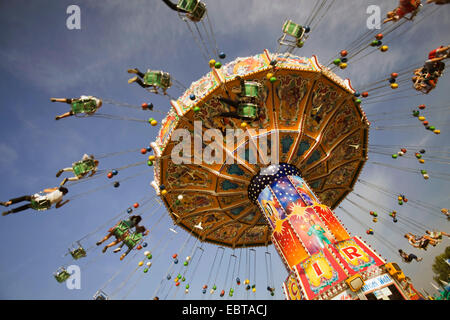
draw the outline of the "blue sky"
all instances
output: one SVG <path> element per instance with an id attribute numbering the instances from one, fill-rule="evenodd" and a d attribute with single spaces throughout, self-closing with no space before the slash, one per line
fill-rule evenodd
<path id="1" fill-rule="evenodd" d="M 163 69 L 186 86 L 208 72 L 208 67 L 184 23 L 160 1 L 140 0 L 67 1 L 59 0 L 25 1 L 0 1 L 1 40 L 0 57 L 0 92 L 3 99 L 0 104 L 0 177 L 0 201 L 56 186 L 61 181 L 54 176 L 60 168 L 68 167 L 85 153 L 102 154 L 145 147 L 153 141 L 158 129 L 145 123 L 97 118 L 72 118 L 55 121 L 54 116 L 68 111 L 66 104 L 52 104 L 49 97 L 76 97 L 86 94 L 135 105 L 151 101 L 158 110 L 168 111 L 169 105 L 167 98 L 151 95 L 136 85 L 127 85 L 129 67 Z M 145 299 L 152 298 L 171 263 L 171 256 L 189 236 L 182 230 L 167 245 L 165 252 L 155 251 L 152 270 L 143 276 L 140 270 L 132 274 L 143 255 L 133 253 L 122 263 L 114 253 L 102 254 L 97 250 L 78 263 L 82 269 L 81 290 L 71 290 L 53 280 L 52 273 L 61 265 L 74 263 L 64 255 L 70 245 L 144 197 L 152 198 L 155 192 L 149 185 L 153 178 L 153 171 L 142 166 L 120 171 L 117 179 L 139 174 L 136 178 L 123 182 L 119 188 L 108 187 L 72 201 L 61 209 L 44 212 L 30 211 L 2 218 L 0 236 L 0 299 L 88 299 L 119 270 L 123 271 L 104 289 L 108 294 L 118 291 L 114 298 Z M 283 22 L 288 19 L 302 23 L 310 13 L 313 5 L 310 1 L 246 1 L 229 0 L 206 2 L 219 48 L 227 54 L 225 62 L 259 53 L 264 49 L 275 51 Z M 350 78 L 355 88 L 383 78 L 392 72 L 426 58 L 428 52 L 440 45 L 449 43 L 450 6 L 443 7 L 418 25 L 406 23 L 393 36 L 389 51 L 383 54 L 377 52 L 336 73 L 344 78 Z M 335 3 L 330 11 L 297 54 L 308 57 L 315 53 L 322 64 L 365 31 L 366 8 L 375 1 L 346 1 Z M 427 182 L 418 174 L 404 172 L 367 163 L 361 175 L 362 179 L 440 207 L 449 207 L 449 181 L 431 178 Z M 370 143 L 378 145 L 407 145 L 436 146 L 449 152 L 448 111 L 440 109 L 430 114 L 429 121 L 442 123 L 440 136 L 418 127 L 402 130 L 370 131 Z M 434 256 L 439 255 L 450 242 L 447 238 L 438 246 L 423 253 L 409 247 L 400 230 L 388 228 L 379 223 L 373 227 L 376 233 L 404 249 L 424 257 L 420 264 L 400 264 L 416 286 L 431 292 L 431 267 Z M 426 96 L 412 96 L 407 99 L 395 100 L 362 106 L 367 114 L 404 110 L 406 114 L 422 102 L 430 108 L 448 106 L 450 83 L 448 75 L 444 74 L 436 90 Z M 388 198 L 357 183 L 355 192 L 389 207 L 430 227 L 449 231 L 448 220 L 407 206 L 399 208 L 394 196 Z M 150 249 L 169 234 L 168 228 L 173 226 L 163 207 L 151 213 L 154 202 L 141 210 L 146 227 L 155 226 L 148 241 Z M 189 295 L 171 290 L 166 297 L 174 299 L 202 299 L 201 288 L 207 276 L 216 251 L 216 246 L 204 245 L 205 252 L 195 275 L 192 291 Z M 359 235 L 387 259 L 399 262 L 400 258 L 375 238 L 367 236 L 363 227 L 340 210 L 335 212 L 352 234 Z M 100 112 L 133 118 L 146 119 L 151 116 L 161 121 L 163 115 L 105 104 Z M 100 169 L 115 168 L 145 160 L 139 151 L 101 160 Z M 288 274 L 271 246 L 276 299 L 282 299 L 281 284 Z M 81 30 L 67 30 L 66 25 L 66 7 L 76 3 L 81 9 Z M 71 187 L 68 198 L 111 182 L 105 176 Z M 388 156 L 368 153 L 370 160 L 408 167 L 418 168 L 417 160 L 404 158 L 395 162 Z M 257 272 L 259 290 L 248 298 L 268 299 L 265 267 L 260 267 Z M 341 205 L 370 226 L 372 217 L 345 201 Z M 428 161 L 424 167 L 431 172 L 448 172 L 448 165 Z M 221 271 L 217 275 L 218 283 L 222 284 L 231 250 L 226 250 Z M 105 234 L 109 226 L 86 240 L 84 247 L 90 247 Z M 378 1 L 383 13 L 396 6 L 396 1 Z M 257 249 L 258 264 L 264 266 L 264 249 Z M 403 119 L 385 125 L 412 123 L 409 115 Z M 247 298 L 246 291 L 236 290 L 235 298 Z M 168 90 L 173 97 L 182 92 L 175 87 Z M 185 247 L 191 249 L 195 240 L 191 239 Z M 356 195 L 349 195 L 350 199 L 357 201 Z M 189 255 L 186 250 L 180 256 Z"/>

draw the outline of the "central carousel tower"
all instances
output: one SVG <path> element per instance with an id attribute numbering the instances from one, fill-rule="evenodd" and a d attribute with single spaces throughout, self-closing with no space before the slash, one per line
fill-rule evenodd
<path id="1" fill-rule="evenodd" d="M 211 72 L 192 84 L 179 99 L 170 101 L 172 107 L 164 120 L 156 140 L 151 145 L 155 154 L 153 187 L 163 200 L 171 218 L 178 225 L 200 240 L 231 248 L 274 245 L 286 267 L 289 274 L 283 286 L 286 299 L 419 299 L 418 294 L 395 263 L 388 263 L 359 237 L 350 234 L 332 211 L 351 192 L 367 158 L 369 124 L 349 80 L 343 80 L 319 63 L 316 57 L 304 58 L 286 54 L 271 54 L 266 50 L 261 54 L 235 60 L 224 65 L 212 63 Z M 192 143 L 181 149 L 179 143 L 190 139 Z M 205 161 L 205 154 L 213 157 L 217 161 Z M 231 129 L 238 134 L 232 136 L 226 135 Z"/>
<path id="2" fill-rule="evenodd" d="M 301 177 L 300 171 L 295 167 L 289 164 L 281 164 L 268 166 L 252 179 L 249 189 L 249 199 L 257 205 L 264 214 L 272 230 L 271 240 L 290 272 L 290 276 L 283 285 L 287 299 L 368 299 L 364 291 L 366 285 L 372 281 L 386 281 L 386 283 L 376 283 L 373 289 L 377 289 L 383 284 L 393 284 L 394 280 L 387 275 L 383 276 L 385 261 L 359 238 L 351 236 L 332 212 L 328 206 L 321 204 L 307 184 Z M 386 296 L 392 295 L 392 291 L 385 288 Z"/>

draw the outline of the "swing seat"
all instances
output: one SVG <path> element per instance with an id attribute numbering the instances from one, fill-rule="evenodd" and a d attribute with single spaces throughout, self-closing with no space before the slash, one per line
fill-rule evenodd
<path id="1" fill-rule="evenodd" d="M 72 167 L 74 174 L 78 177 L 80 177 L 92 170 L 94 167 L 95 169 L 95 163 L 93 159 L 89 159 L 89 160 L 75 162 Z"/>
<path id="2" fill-rule="evenodd" d="M 118 239 L 122 238 L 125 234 L 126 235 L 131 227 L 131 226 L 127 224 L 125 220 L 122 220 L 113 230 L 113 235 Z"/>
<path id="3" fill-rule="evenodd" d="M 142 242 L 142 234 L 130 234 L 132 235 L 128 235 L 123 241 L 123 242 L 129 249 L 133 249 L 141 240 Z"/>
<path id="4" fill-rule="evenodd" d="M 100 290 L 96 292 L 93 297 L 94 300 L 108 300 L 108 296 L 102 291 Z"/>
<path id="5" fill-rule="evenodd" d="M 62 283 L 66 281 L 71 275 L 64 269 L 66 268 L 61 267 L 61 268 L 57 270 L 54 274 L 54 276 L 58 283 Z"/>
<path id="6" fill-rule="evenodd" d="M 238 106 L 237 112 L 240 117 L 251 120 L 255 120 L 258 116 L 258 105 L 257 105 L 253 103 L 243 103 Z"/>
<path id="7" fill-rule="evenodd" d="M 254 98 L 255 98 L 259 99 L 262 90 L 262 86 L 260 83 L 252 81 L 246 81 L 242 89 L 242 93 L 241 93 L 243 97 Z"/>
<path id="8" fill-rule="evenodd" d="M 39 211 L 44 211 L 51 208 L 51 203 L 49 199 L 43 198 L 32 198 L 31 201 L 31 207 L 36 210 Z"/>
<path id="9" fill-rule="evenodd" d="M 84 113 L 92 113 L 96 111 L 97 109 L 97 105 L 96 101 L 92 99 L 87 100 L 83 100 L 80 99 L 73 101 L 71 105 L 72 112 L 75 114 Z"/>
<path id="10" fill-rule="evenodd" d="M 301 26 L 295 23 L 290 20 L 287 20 L 284 24 L 282 29 L 283 33 L 284 33 L 293 37 L 297 39 L 301 39 L 303 36 L 305 32 L 305 29 Z"/>
<path id="11" fill-rule="evenodd" d="M 206 12 L 206 5 L 202 2 L 198 0 L 179 0 L 177 7 L 178 8 L 187 12 L 188 12 L 187 16 L 190 20 L 194 22 L 198 22 L 202 19 Z"/>
<path id="12" fill-rule="evenodd" d="M 299 48 L 303 47 L 304 44 L 303 39 L 304 38 L 299 38 L 294 40 L 288 39 L 286 34 L 283 34 L 283 35 L 278 41 L 280 45 L 284 45 L 289 47 L 292 49 L 296 47 Z"/>
<path id="13" fill-rule="evenodd" d="M 148 71 L 144 76 L 143 80 L 145 84 L 151 86 L 158 87 L 164 90 L 172 86 L 170 74 L 165 72 L 159 71 Z"/>
<path id="14" fill-rule="evenodd" d="M 77 249 L 70 251 L 71 256 L 76 260 L 80 259 L 84 257 L 86 257 L 86 253 L 85 249 L 80 246 Z"/>
<path id="15" fill-rule="evenodd" d="M 283 35 L 278 41 L 280 45 L 284 45 L 289 46 L 292 51 L 294 47 L 301 48 L 303 45 L 303 38 L 306 31 L 305 28 L 295 23 L 290 20 L 287 20 L 284 24 L 282 29 L 283 31 Z M 287 36 L 293 37 L 294 39 L 295 40 L 289 39 L 287 37 Z"/>

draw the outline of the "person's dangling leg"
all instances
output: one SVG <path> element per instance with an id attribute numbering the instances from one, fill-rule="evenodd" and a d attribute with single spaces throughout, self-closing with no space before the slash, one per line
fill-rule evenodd
<path id="1" fill-rule="evenodd" d="M 239 104 L 239 101 L 237 101 L 227 98 L 220 97 L 219 100 L 219 101 L 236 108 L 238 108 Z"/>
<path id="2" fill-rule="evenodd" d="M 140 77 L 142 78 L 146 75 L 145 74 L 141 72 L 138 68 L 133 68 L 135 69 L 130 69 L 129 68 L 128 73 L 132 73 L 136 74 Z"/>
<path id="3" fill-rule="evenodd" d="M 415 261 L 419 262 L 423 259 L 418 257 L 414 254 L 410 254 L 409 256 L 411 260 L 411 261 L 413 260 L 417 260 Z"/>
<path id="4" fill-rule="evenodd" d="M 436 239 L 435 239 L 432 237 L 428 235 L 424 235 L 422 238 L 425 240 L 423 241 L 428 241 L 429 243 L 430 244 L 434 246 L 435 246 L 437 242 Z"/>
<path id="5" fill-rule="evenodd" d="M 58 171 L 56 175 L 56 177 L 58 177 L 64 172 L 73 172 L 73 168 L 71 167 L 67 168 L 65 168 Z"/>
<path id="6" fill-rule="evenodd" d="M 115 233 L 111 232 L 110 233 L 106 235 L 103 239 L 97 242 L 96 245 L 100 245 L 111 237 L 111 236 Z"/>
<path id="7" fill-rule="evenodd" d="M 80 180 L 79 178 L 75 176 L 76 177 L 72 177 L 66 178 L 61 182 L 60 186 L 63 186 L 67 181 L 71 181 L 71 182 Z"/>
<path id="8" fill-rule="evenodd" d="M 16 198 L 10 199 L 9 201 L 5 202 L 0 202 L 0 205 L 2 205 L 6 207 L 10 206 L 9 205 L 25 201 L 31 201 L 31 196 L 27 195 L 28 196 L 24 196 Z"/>
<path id="9" fill-rule="evenodd" d="M 12 203 L 10 204 L 13 204 L 25 201 L 31 201 L 31 198 L 33 198 L 29 195 L 25 195 L 27 196 L 24 196 L 16 198 L 11 199 L 8 201 Z"/>
<path id="10" fill-rule="evenodd" d="M 53 102 L 59 102 L 71 104 L 73 100 L 74 99 L 64 98 L 51 98 L 50 100 Z"/>
<path id="11" fill-rule="evenodd" d="M 128 83 L 132 83 L 135 82 L 141 86 L 143 88 L 145 88 L 150 87 L 148 85 L 144 84 L 144 82 L 137 76 L 134 77 L 128 80 Z"/>
<path id="12" fill-rule="evenodd" d="M 123 260 L 125 257 L 126 256 L 130 253 L 133 248 L 131 247 L 132 248 L 129 247 L 127 251 L 123 254 L 121 255 L 120 260 Z"/>
<path id="13" fill-rule="evenodd" d="M 120 252 L 124 244 L 123 241 L 120 246 L 114 250 L 112 251 L 115 253 L 119 252 L 119 250 Z"/>
<path id="14" fill-rule="evenodd" d="M 117 239 L 115 240 L 109 244 L 104 247 L 102 251 L 103 253 L 106 252 L 107 249 L 118 244 L 121 240 L 117 240 Z"/>
<path id="15" fill-rule="evenodd" d="M 145 76 L 146 75 L 137 69 L 135 70 L 137 70 L 137 74 L 140 78 L 144 78 Z"/>
<path id="16" fill-rule="evenodd" d="M 71 112 L 67 112 L 61 115 L 55 117 L 55 120 L 58 120 L 64 118 L 69 117 L 74 115 L 73 111 L 69 111 Z"/>
<path id="17" fill-rule="evenodd" d="M 219 114 L 215 117 L 228 117 L 232 118 L 239 119 L 243 120 L 243 118 L 236 113 L 238 112 L 226 112 Z"/>
<path id="18" fill-rule="evenodd" d="M 5 216 L 12 213 L 15 213 L 26 210 L 30 208 L 31 208 L 31 204 L 27 204 L 22 206 L 21 206 L 2 213 L 3 216 Z"/>

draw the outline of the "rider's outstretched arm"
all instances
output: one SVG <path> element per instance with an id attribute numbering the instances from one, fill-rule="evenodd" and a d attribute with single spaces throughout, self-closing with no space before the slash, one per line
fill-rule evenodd
<path id="1" fill-rule="evenodd" d="M 70 201 L 71 200 L 66 200 L 63 202 L 61 201 L 57 203 L 56 204 L 55 208 L 59 208 L 61 207 Z"/>

